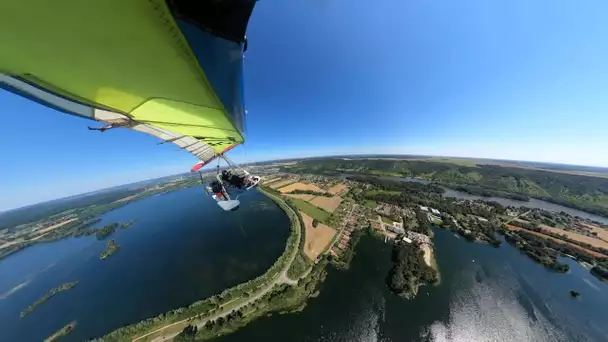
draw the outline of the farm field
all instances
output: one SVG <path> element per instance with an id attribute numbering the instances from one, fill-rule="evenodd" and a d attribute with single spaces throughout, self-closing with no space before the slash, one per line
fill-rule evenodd
<path id="1" fill-rule="evenodd" d="M 597 237 L 607 242 L 608 242 L 608 229 L 602 228 L 594 224 L 591 224 L 581 223 L 582 227 L 583 226 L 590 231 L 596 233 Z"/>
<path id="2" fill-rule="evenodd" d="M 303 183 L 297 182 L 295 183 L 294 183 L 278 189 L 282 194 L 288 193 L 295 190 L 308 190 L 323 193 L 326 191 L 314 185 Z"/>
<path id="3" fill-rule="evenodd" d="M 264 179 L 263 179 L 261 183 L 265 185 L 267 185 L 276 181 L 280 180 L 282 178 L 280 177 L 272 177 L 274 178 Z"/>
<path id="4" fill-rule="evenodd" d="M 558 239 L 545 234 L 519 227 L 511 225 L 507 225 L 508 230 L 515 231 L 524 230 L 532 234 L 546 239 L 551 240 L 557 243 L 570 246 L 577 249 L 581 250 L 597 257 L 604 258 L 607 256 L 591 250 L 590 250 L 575 244 Z"/>
<path id="5" fill-rule="evenodd" d="M 291 198 L 291 200 L 298 209 L 314 219 L 316 219 L 321 222 L 324 222 L 330 215 L 330 213 L 323 210 L 303 200 L 295 198 Z"/>
<path id="6" fill-rule="evenodd" d="M 316 260 L 320 253 L 324 251 L 333 238 L 337 231 L 321 223 L 319 223 L 315 229 L 312 223 L 314 219 L 300 211 L 303 220 L 306 228 L 305 237 L 304 254 L 311 260 Z"/>
<path id="7" fill-rule="evenodd" d="M 285 196 L 289 197 L 303 200 L 308 202 L 312 199 L 316 197 L 315 195 L 305 194 L 285 194 Z"/>
<path id="8" fill-rule="evenodd" d="M 608 242 L 581 234 L 557 228 L 551 227 L 545 225 L 541 225 L 540 228 L 555 234 L 566 234 L 568 237 L 570 239 L 591 245 L 595 247 L 603 248 L 608 249 Z"/>
<path id="9" fill-rule="evenodd" d="M 287 185 L 295 182 L 294 180 L 290 179 L 285 179 L 287 180 L 283 180 L 275 182 L 274 182 L 271 184 L 268 185 L 273 189 L 277 189 Z"/>
<path id="10" fill-rule="evenodd" d="M 342 200 L 341 197 L 337 196 L 329 197 L 322 196 L 318 196 L 313 199 L 309 202 L 312 204 L 327 211 L 328 212 L 333 213 L 340 204 Z"/>
<path id="11" fill-rule="evenodd" d="M 342 193 L 343 191 L 347 190 L 347 186 L 345 184 L 341 183 L 340 183 L 328 189 L 327 193 L 328 192 L 335 195 L 338 194 Z"/>

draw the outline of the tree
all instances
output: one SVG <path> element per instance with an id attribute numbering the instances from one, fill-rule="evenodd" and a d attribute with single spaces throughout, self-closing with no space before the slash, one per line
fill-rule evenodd
<path id="1" fill-rule="evenodd" d="M 319 222 L 317 219 L 313 219 L 312 226 L 316 228 L 318 226 Z"/>
<path id="2" fill-rule="evenodd" d="M 197 335 L 198 330 L 197 326 L 193 325 L 195 326 L 189 324 L 175 337 L 174 341 L 195 341 L 196 333 Z"/>

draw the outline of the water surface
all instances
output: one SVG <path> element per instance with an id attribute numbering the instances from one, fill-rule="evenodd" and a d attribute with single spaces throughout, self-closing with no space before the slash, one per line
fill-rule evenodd
<path id="1" fill-rule="evenodd" d="M 98 259 L 108 241 L 99 241 L 93 236 L 67 239 L 33 246 L 0 261 L 0 293 L 8 294 L 0 301 L 1 341 L 40 341 L 73 320 L 78 320 L 77 328 L 66 337 L 65 341 L 77 341 L 100 336 L 117 328 L 205 298 L 224 289 L 263 274 L 283 252 L 289 232 L 289 219 L 271 200 L 255 191 L 251 191 L 241 197 L 241 209 L 235 212 L 226 213 L 207 197 L 199 186 L 148 198 L 132 203 L 103 215 L 99 226 L 113 222 L 125 222 L 137 218 L 136 223 L 124 230 L 118 230 L 110 238 L 115 239 L 121 250 L 104 260 Z M 78 280 L 77 286 L 48 300 L 23 319 L 19 319 L 20 312 L 51 289 L 63 283 Z"/>
<path id="2" fill-rule="evenodd" d="M 350 269 L 346 271 L 329 270 L 328 278 L 322 286 L 320 296 L 311 300 L 303 312 L 262 318 L 233 334 L 222 337 L 219 341 L 464 341 L 604 341 L 608 339 L 608 327 L 605 323 L 608 316 L 608 285 L 599 281 L 576 263 L 566 259 L 572 269 L 568 274 L 554 273 L 537 264 L 508 244 L 498 249 L 486 245 L 467 242 L 444 230 L 436 230 L 437 261 L 441 272 L 441 285 L 421 287 L 419 295 L 414 300 L 405 300 L 391 293 L 385 285 L 385 278 L 390 267 L 390 245 L 367 236 L 362 238 Z M 569 292 L 572 288 L 582 293 L 580 298 L 571 298 Z"/>

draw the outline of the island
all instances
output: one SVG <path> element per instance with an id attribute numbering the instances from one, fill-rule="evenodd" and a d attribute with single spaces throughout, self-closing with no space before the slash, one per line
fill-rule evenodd
<path id="1" fill-rule="evenodd" d="M 52 297 L 61 292 L 70 290 L 77 285 L 78 281 L 74 281 L 72 282 L 64 283 L 59 286 L 54 288 L 49 291 L 42 297 L 21 312 L 20 317 L 23 318 L 32 312 L 36 308 L 48 300 Z"/>
<path id="2" fill-rule="evenodd" d="M 100 259 L 103 260 L 104 260 L 119 250 L 120 247 L 116 244 L 114 240 L 113 239 L 108 241 L 107 246 L 104 250 L 100 255 Z"/>
<path id="3" fill-rule="evenodd" d="M 72 321 L 50 336 L 45 339 L 44 338 L 44 342 L 53 342 L 58 340 L 69 333 L 76 327 L 77 321 Z"/>
<path id="4" fill-rule="evenodd" d="M 172 177 L 158 180 L 151 184 L 118 188 L 47 202 L 2 213 L 2 225 L 0 225 L 0 259 L 34 245 L 40 243 L 50 242 L 73 237 L 79 237 L 95 235 L 100 241 L 112 235 L 116 229 L 125 229 L 134 224 L 135 220 L 121 223 L 117 222 L 109 223 L 100 228 L 93 227 L 102 220 L 100 216 L 108 212 L 138 200 L 176 190 L 201 185 L 199 177 Z"/>

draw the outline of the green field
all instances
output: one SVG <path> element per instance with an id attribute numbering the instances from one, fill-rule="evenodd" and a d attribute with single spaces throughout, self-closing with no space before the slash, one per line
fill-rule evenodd
<path id="1" fill-rule="evenodd" d="M 365 204 L 364 204 L 365 206 L 373 209 L 377 206 L 377 202 L 372 200 L 365 200 Z"/>
<path id="2" fill-rule="evenodd" d="M 437 162 L 454 164 L 462 166 L 472 167 L 476 167 L 477 165 L 477 160 L 472 159 L 460 158 L 455 158 L 435 157 L 431 157 L 427 159 L 424 159 L 424 161 Z"/>
<path id="3" fill-rule="evenodd" d="M 403 177 L 404 175 L 402 173 L 389 171 L 377 170 L 370 170 L 370 174 L 381 176 L 398 177 Z"/>
<path id="4" fill-rule="evenodd" d="M 323 210 L 303 200 L 294 198 L 290 198 L 290 201 L 300 210 L 306 214 L 314 219 L 316 219 L 321 222 L 325 222 L 330 215 L 330 213 Z"/>
<path id="5" fill-rule="evenodd" d="M 378 190 L 370 190 L 364 192 L 364 196 L 372 196 L 380 194 L 393 195 L 398 195 L 402 192 L 398 191 L 394 191 Z"/>
<path id="6" fill-rule="evenodd" d="M 383 216 L 381 216 L 382 221 L 387 224 L 391 224 L 392 225 L 394 221 L 393 220 Z"/>

